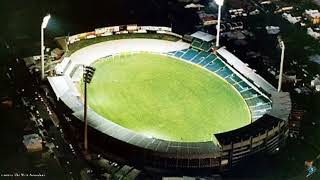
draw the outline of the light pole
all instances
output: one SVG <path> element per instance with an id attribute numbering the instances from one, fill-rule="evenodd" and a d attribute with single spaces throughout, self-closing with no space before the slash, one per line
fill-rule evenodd
<path id="1" fill-rule="evenodd" d="M 83 69 L 83 73 L 84 91 L 84 149 L 86 153 L 88 148 L 87 132 L 87 128 L 88 124 L 87 119 L 87 83 L 88 85 L 91 81 L 93 77 L 95 70 L 95 68 L 90 66 L 85 66 L 84 64 Z"/>
<path id="2" fill-rule="evenodd" d="M 43 19 L 41 26 L 41 79 L 44 80 L 44 52 L 45 48 L 44 43 L 44 29 L 46 28 L 49 21 L 51 17 L 49 13 L 48 15 L 46 15 Z"/>
<path id="3" fill-rule="evenodd" d="M 224 1 L 225 0 L 215 0 L 215 1 L 218 6 L 218 21 L 216 29 L 217 29 L 216 42 L 216 48 L 217 48 L 219 47 L 220 33 L 221 15 L 221 9 L 223 5 Z"/>
<path id="4" fill-rule="evenodd" d="M 284 42 L 279 38 L 279 43 L 281 50 L 282 48 L 281 53 L 281 58 L 280 67 L 280 71 L 278 85 L 278 92 L 282 91 L 281 90 L 282 83 L 283 71 L 284 58 L 285 48 Z"/>

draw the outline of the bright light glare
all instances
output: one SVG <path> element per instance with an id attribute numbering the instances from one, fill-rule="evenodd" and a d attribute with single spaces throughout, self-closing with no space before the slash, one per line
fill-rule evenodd
<path id="1" fill-rule="evenodd" d="M 145 136 L 149 138 L 155 138 L 153 136 L 149 135 L 146 134 Z"/>
<path id="2" fill-rule="evenodd" d="M 42 26 L 42 28 L 46 28 L 49 21 L 51 17 L 51 15 L 50 14 L 46 15 L 43 19 Z"/>
<path id="3" fill-rule="evenodd" d="M 216 4 L 220 6 L 222 6 L 224 2 L 224 0 L 215 0 Z"/>

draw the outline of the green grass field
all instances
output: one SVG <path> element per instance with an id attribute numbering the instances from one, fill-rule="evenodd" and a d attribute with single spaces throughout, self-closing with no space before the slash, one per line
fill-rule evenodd
<path id="1" fill-rule="evenodd" d="M 229 84 L 219 77 L 197 66 L 169 57 L 161 55 L 144 53 L 123 55 L 98 61 L 94 65 L 97 69 L 91 84 L 89 85 L 88 94 L 88 100 L 90 108 L 106 118 L 122 126 L 139 133 L 161 139 L 174 141 L 193 142 L 200 142 L 213 140 L 212 135 L 215 133 L 229 131 L 246 125 L 250 123 L 250 112 L 244 100 L 236 90 Z"/>

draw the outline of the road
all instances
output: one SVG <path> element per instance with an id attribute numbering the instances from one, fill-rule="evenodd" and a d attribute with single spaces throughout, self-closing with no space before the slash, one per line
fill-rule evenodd
<path id="1" fill-rule="evenodd" d="M 65 134 L 62 129 L 59 125 L 59 120 L 57 116 L 47 100 L 47 98 L 37 82 L 30 74 L 26 69 L 22 63 L 18 63 L 14 68 L 14 74 L 18 76 L 11 79 L 15 84 L 17 91 L 16 97 L 21 99 L 23 98 L 26 103 L 22 103 L 27 115 L 29 118 L 29 124 L 34 124 L 32 121 L 36 121 L 35 122 L 35 126 L 32 126 L 33 132 L 37 133 L 37 132 L 41 135 L 46 147 L 41 153 L 49 152 L 52 158 L 54 158 L 58 167 L 60 167 L 58 171 L 62 171 L 59 176 L 55 173 L 50 171 L 50 165 L 48 168 L 48 176 L 52 177 L 55 179 L 80 179 L 80 172 L 85 168 L 90 169 L 88 165 L 84 159 L 82 153 L 75 147 L 65 138 Z"/>
<path id="2" fill-rule="evenodd" d="M 69 141 L 65 139 L 65 136 L 62 127 L 59 126 L 59 120 L 57 116 L 50 106 L 43 94 L 42 95 L 39 91 L 35 91 L 32 103 L 35 107 L 39 113 L 38 112 L 37 118 L 42 120 L 43 122 L 48 121 L 52 122 L 54 125 L 47 127 L 46 132 L 47 130 L 48 134 L 44 139 L 53 144 L 52 150 L 54 154 L 60 165 L 64 171 L 67 177 L 69 177 L 72 179 L 76 179 L 80 178 L 80 174 L 79 174 L 81 170 L 88 167 L 84 161 L 81 157 L 81 152 L 75 150 L 73 146 Z"/>

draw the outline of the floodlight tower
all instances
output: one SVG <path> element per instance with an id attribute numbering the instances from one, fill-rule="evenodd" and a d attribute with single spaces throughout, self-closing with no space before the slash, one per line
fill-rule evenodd
<path id="1" fill-rule="evenodd" d="M 284 57 L 285 49 L 285 45 L 283 41 L 279 38 L 279 45 L 281 49 L 281 55 L 280 70 L 279 76 L 278 87 L 278 92 L 282 91 L 281 90 L 282 83 L 283 71 Z"/>
<path id="2" fill-rule="evenodd" d="M 43 18 L 43 20 L 41 26 L 41 79 L 44 80 L 44 52 L 45 48 L 44 43 L 44 29 L 46 28 L 49 21 L 51 17 L 51 15 L 49 14 L 47 15 Z"/>
<path id="3" fill-rule="evenodd" d="M 83 73 L 84 91 L 84 149 L 86 153 L 88 148 L 87 131 L 87 126 L 88 124 L 87 119 L 87 83 L 88 85 L 91 81 L 93 77 L 95 70 L 95 68 L 90 66 L 85 66 L 84 64 L 83 69 Z"/>
<path id="4" fill-rule="evenodd" d="M 215 2 L 218 6 L 218 21 L 216 29 L 217 29 L 216 42 L 216 48 L 220 47 L 219 46 L 220 32 L 221 16 L 221 9 L 223 5 L 224 1 L 225 0 L 215 0 Z"/>

